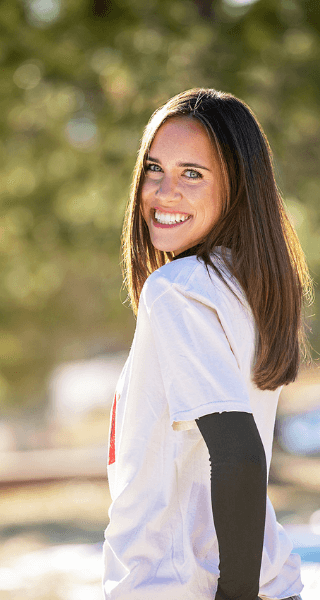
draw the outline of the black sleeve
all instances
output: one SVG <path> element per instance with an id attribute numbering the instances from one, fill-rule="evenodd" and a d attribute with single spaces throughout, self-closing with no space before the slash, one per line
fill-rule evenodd
<path id="1" fill-rule="evenodd" d="M 267 488 L 267 469 L 264 448 L 252 414 L 241 412 L 225 412 L 206 415 L 196 420 L 199 429 L 209 450 L 211 466 L 211 492 L 213 516 L 219 546 L 220 574 L 215 600 L 259 600 L 259 582 L 264 534 Z"/>

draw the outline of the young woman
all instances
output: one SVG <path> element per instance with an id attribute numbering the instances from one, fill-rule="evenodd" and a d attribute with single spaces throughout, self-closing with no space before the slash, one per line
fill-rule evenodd
<path id="1" fill-rule="evenodd" d="M 301 315 L 302 295 L 311 286 L 301 247 L 287 218 L 274 179 L 269 147 L 263 132 L 249 108 L 234 96 L 209 89 L 195 89 L 179 94 L 155 112 L 145 130 L 137 160 L 123 234 L 125 277 L 134 311 L 138 313 L 136 331 L 130 353 L 118 384 L 112 410 L 109 446 L 108 474 L 112 500 L 104 550 L 104 596 L 111 600 L 243 600 L 301 598 L 300 559 L 277 519 L 266 492 L 277 403 L 281 387 L 296 378 L 304 335 Z"/>

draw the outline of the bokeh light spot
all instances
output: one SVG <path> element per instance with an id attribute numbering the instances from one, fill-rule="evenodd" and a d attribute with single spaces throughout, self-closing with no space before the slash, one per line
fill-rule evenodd
<path id="1" fill-rule="evenodd" d="M 36 179 L 34 174 L 29 167 L 23 166 L 18 165 L 9 172 L 7 176 L 6 186 L 7 190 L 11 195 L 15 195 L 20 197 L 28 195 L 32 193 L 36 186 Z"/>
<path id="2" fill-rule="evenodd" d="M 60 14 L 61 6 L 60 0 L 29 0 L 29 9 L 28 13 L 29 21 L 34 25 L 39 27 L 44 26 L 53 22 L 57 20 Z"/>
<path id="3" fill-rule="evenodd" d="M 92 150 L 96 147 L 98 135 L 98 131 L 97 127 L 90 117 L 78 117 L 72 119 L 68 122 L 65 130 L 66 136 L 70 144 L 76 148 L 82 150 L 88 151 Z"/>
<path id="4" fill-rule="evenodd" d="M 253 4 L 258 1 L 256 0 L 224 0 L 224 2 L 230 6 L 240 7 L 247 6 L 251 4 Z"/>
<path id="5" fill-rule="evenodd" d="M 99 214 L 104 212 L 106 207 L 106 201 L 100 192 L 92 187 L 90 190 L 90 185 L 86 186 L 85 189 L 75 189 L 71 184 L 67 184 L 59 190 L 55 204 L 55 209 L 57 216 L 61 218 L 65 221 L 75 225 L 82 225 L 90 223 Z"/>
<path id="6" fill-rule="evenodd" d="M 290 29 L 285 33 L 284 40 L 284 46 L 288 53 L 295 57 L 300 58 L 305 58 L 309 56 L 313 49 L 314 44 L 313 42 L 313 38 L 309 32 L 302 31 L 297 29 Z"/>
<path id="7" fill-rule="evenodd" d="M 121 57 L 120 52 L 114 49 L 105 47 L 107 48 L 98 48 L 93 54 L 90 61 L 92 69 L 99 74 L 101 73 L 108 74 L 112 73 L 118 69 L 121 63 Z"/>
<path id="8" fill-rule="evenodd" d="M 9 112 L 8 117 L 8 121 L 10 125 L 14 130 L 21 131 L 27 131 L 31 129 L 40 129 L 45 126 L 47 121 L 45 112 L 42 106 L 40 110 L 35 106 L 31 106 L 17 105 Z"/>
<path id="9" fill-rule="evenodd" d="M 17 87 L 27 90 L 35 88 L 39 83 L 41 79 L 41 71 L 39 65 L 33 62 L 25 62 L 19 66 L 16 70 L 13 75 L 13 80 Z"/>
<path id="10" fill-rule="evenodd" d="M 306 215 L 306 210 L 304 206 L 295 198 L 290 198 L 285 201 L 288 214 L 291 221 L 294 227 L 298 230 L 304 224 Z"/>
<path id="11" fill-rule="evenodd" d="M 140 30 L 135 33 L 133 41 L 135 47 L 139 52 L 147 54 L 157 52 L 161 48 L 162 42 L 162 37 L 156 30 L 148 29 L 146 30 Z"/>

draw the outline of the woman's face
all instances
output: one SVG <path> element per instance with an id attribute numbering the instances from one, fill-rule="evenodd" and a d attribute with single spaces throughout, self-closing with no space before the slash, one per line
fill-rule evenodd
<path id="1" fill-rule="evenodd" d="M 152 243 L 156 249 L 178 254 L 190 248 L 203 240 L 220 217 L 222 205 L 221 176 L 218 160 L 206 130 L 198 120 L 188 117 L 174 117 L 165 122 L 158 130 L 152 143 L 146 166 L 146 172 L 142 186 L 141 197 L 142 213 L 148 227 Z"/>

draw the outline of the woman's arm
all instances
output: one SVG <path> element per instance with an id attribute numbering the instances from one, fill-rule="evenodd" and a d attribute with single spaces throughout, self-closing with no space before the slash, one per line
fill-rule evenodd
<path id="1" fill-rule="evenodd" d="M 223 412 L 206 415 L 195 420 L 208 448 L 211 464 L 211 492 L 213 515 L 219 546 L 220 562 L 220 574 L 215 600 L 258 600 L 260 571 L 263 545 L 266 507 L 267 468 L 264 448 L 252 414 L 243 412 Z"/>

